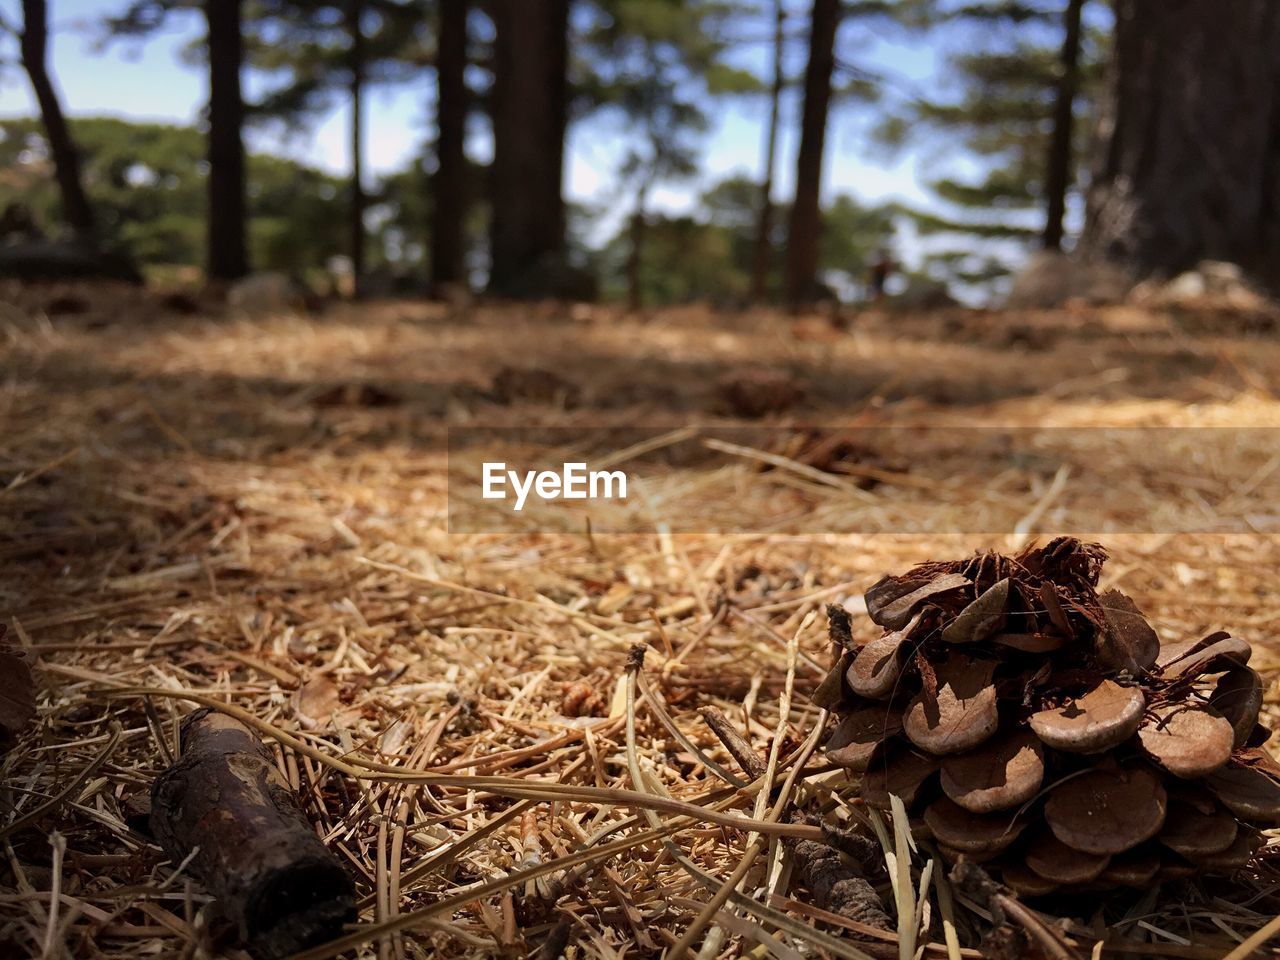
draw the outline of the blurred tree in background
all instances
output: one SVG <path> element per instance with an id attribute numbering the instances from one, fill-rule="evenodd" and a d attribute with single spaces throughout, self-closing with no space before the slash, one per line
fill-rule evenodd
<path id="1" fill-rule="evenodd" d="M 824 229 L 821 206 L 827 135 L 833 98 L 877 100 L 879 78 L 843 61 L 839 53 L 838 38 L 842 25 L 853 23 L 865 28 L 891 24 L 898 12 L 896 4 L 890 0 L 813 0 L 808 22 L 808 52 L 803 84 L 803 99 L 795 173 L 794 195 L 789 214 L 784 299 L 795 309 L 826 296 L 827 290 L 819 275 Z"/>
<path id="2" fill-rule="evenodd" d="M 109 37 L 144 39 L 157 33 L 174 13 L 201 11 L 206 26 L 199 54 L 207 68 L 209 96 L 203 119 L 207 127 L 206 152 L 208 167 L 207 186 L 205 271 L 210 280 L 232 281 L 250 270 L 247 240 L 246 162 L 243 135 L 247 112 L 242 89 L 246 22 L 244 0 L 132 0 L 116 14 L 106 14 L 105 25 Z"/>
<path id="3" fill-rule="evenodd" d="M 101 19 L 106 35 L 144 43 L 173 18 L 185 17 L 190 60 L 207 70 L 209 95 L 192 129 L 67 115 L 48 65 L 50 6 L 47 0 L 13 0 L 0 22 L 30 81 L 39 116 L 0 123 L 0 200 L 26 202 L 44 221 L 152 267 L 204 265 L 207 278 L 230 281 L 253 267 L 320 275 L 335 253 L 346 253 L 355 265 L 355 293 L 381 273 L 421 290 L 483 285 L 506 297 L 618 297 L 634 307 L 705 297 L 726 304 L 775 299 L 798 307 L 833 294 L 855 297 L 878 250 L 899 247 L 908 284 L 943 282 L 971 293 L 989 288 L 1031 249 L 1070 250 L 1083 225 L 1082 253 L 1120 262 L 1138 276 L 1179 269 L 1203 255 L 1238 260 L 1265 278 L 1279 261 L 1273 121 L 1278 85 L 1268 64 L 1277 15 L 1263 0 L 1238 0 L 1216 21 L 1210 0 L 1157 9 L 1151 0 L 631 0 L 122 0 Z M 419 154 L 400 169 L 368 176 L 363 147 L 369 89 L 419 96 L 430 122 Z M 833 192 L 831 167 L 872 148 L 874 143 L 910 151 L 929 202 Z M 349 115 L 347 157 L 327 158 L 327 173 L 278 156 L 246 156 L 245 133 L 308 137 L 340 107 Z M 761 104 L 760 156 L 712 173 L 703 154 L 720 114 L 744 101 Z M 566 201 L 566 143 L 586 139 L 607 161 L 611 183 L 591 205 Z M 864 57 L 887 44 L 929 53 L 934 67 L 926 79 L 896 74 L 893 56 Z M 1216 173 L 1194 158 L 1213 145 Z M 1232 101 L 1246 76 L 1249 110 Z"/>
<path id="4" fill-rule="evenodd" d="M 431 194 L 434 200 L 431 218 L 431 280 L 436 287 L 465 285 L 468 281 L 466 228 L 468 212 L 472 207 L 473 181 L 466 154 L 466 133 L 472 98 L 466 82 L 466 70 L 470 59 L 469 0 L 437 0 L 437 22 L 435 55 L 436 103 L 435 172 Z"/>
<path id="5" fill-rule="evenodd" d="M 555 292 L 555 279 L 565 266 L 566 216 L 563 188 L 564 149 L 569 117 L 569 0 L 490 0 L 488 10 L 494 25 L 493 80 L 490 108 L 493 136 L 493 159 L 490 177 L 491 217 L 491 264 L 488 290 L 501 295 L 529 298 Z"/>
<path id="6" fill-rule="evenodd" d="M 1082 246 L 1088 255 L 1118 263 L 1138 277 L 1172 275 L 1207 258 L 1238 263 L 1273 292 L 1280 292 L 1280 80 L 1275 52 L 1280 44 L 1280 5 L 1262 0 L 1235 0 L 1229 3 L 1190 2 L 1164 4 L 1143 0 L 1119 0 L 1116 4 L 1115 53 L 1100 111 L 1100 137 L 1094 157 Z"/>
<path id="7" fill-rule="evenodd" d="M 355 296 L 359 296 L 366 268 L 367 214 L 369 203 L 364 165 L 364 100 L 367 89 L 419 82 L 435 53 L 430 33 L 430 4 L 416 0 L 255 0 L 247 27 L 249 35 L 249 64 L 269 77 L 274 86 L 254 105 L 253 118 L 258 123 L 279 121 L 289 130 L 304 131 L 341 103 L 348 106 L 350 178 L 346 194 L 348 240 L 344 248 L 351 260 Z"/>
<path id="8" fill-rule="evenodd" d="M 752 288 L 757 249 L 759 184 L 743 175 L 722 181 L 703 193 L 693 213 L 678 216 L 656 215 L 650 218 L 645 247 L 645 269 L 641 275 L 641 300 L 647 304 L 688 303 L 701 298 L 724 308 L 743 308 L 753 300 Z M 851 299 L 861 294 L 863 267 L 892 237 L 897 210 L 893 206 L 867 207 L 849 194 L 839 194 L 819 211 L 825 224 L 818 255 L 818 273 L 834 282 L 840 293 Z M 624 226 L 608 243 L 599 262 L 606 296 L 620 299 L 629 295 L 631 238 L 629 226 Z M 768 256 L 776 265 L 782 262 L 784 237 L 776 236 Z M 773 271 L 773 286 L 780 284 L 780 270 Z M 782 205 L 778 212 L 785 218 L 788 206 Z"/>
<path id="9" fill-rule="evenodd" d="M 940 203 L 936 212 L 915 211 L 914 222 L 922 232 L 953 241 L 949 247 L 934 251 L 931 261 L 940 277 L 966 284 L 982 283 L 1006 274 L 1019 251 L 1030 241 L 1052 250 L 1062 248 L 1068 204 L 1078 195 L 1087 143 L 1092 133 L 1086 118 L 1100 94 L 1106 50 L 1105 5 L 1077 0 L 912 0 L 897 11 L 900 22 L 932 39 L 945 53 L 945 71 L 926 96 L 915 98 L 884 117 L 879 136 L 891 146 L 920 146 L 944 172 L 928 177 L 926 185 Z M 995 254 L 974 255 L 972 238 L 1013 242 L 990 246 Z"/>
<path id="10" fill-rule="evenodd" d="M 141 264 L 152 266 L 197 265 L 205 261 L 206 174 L 204 137 L 195 129 L 101 118 L 82 118 L 74 122 L 85 184 L 93 200 L 104 244 L 113 249 L 128 249 Z M 320 270 L 344 240 L 334 209 L 343 201 L 343 181 L 279 157 L 258 155 L 248 158 L 249 181 L 254 185 L 248 200 L 251 229 L 249 240 L 254 262 L 263 268 L 302 273 Z M 0 208 L 12 202 L 25 202 L 43 223 L 56 222 L 60 214 L 60 197 L 49 175 L 48 149 L 41 126 L 34 120 L 0 121 Z"/>
<path id="11" fill-rule="evenodd" d="M 206 53 L 209 67 L 208 142 L 208 242 L 206 250 L 207 274 L 214 280 L 233 280 L 250 271 L 247 247 L 246 161 L 243 134 L 246 111 L 242 89 L 243 48 L 243 6 L 241 0 L 205 0 L 203 7 L 207 24 Z"/>
<path id="12" fill-rule="evenodd" d="M 61 200 L 60 218 L 85 242 L 93 242 L 95 231 L 95 217 L 82 183 L 78 151 L 71 135 L 60 100 L 48 70 L 47 57 L 49 33 L 47 0 L 23 0 L 20 34 L 20 54 L 23 67 L 29 78 L 39 110 L 49 156 L 52 162 Z"/>
<path id="13" fill-rule="evenodd" d="M 619 114 L 622 151 L 618 171 L 619 190 L 629 199 L 629 250 L 627 258 L 627 300 L 634 310 L 644 303 L 645 245 L 649 197 L 657 185 L 696 177 L 702 136 L 710 126 L 706 107 L 713 94 L 754 84 L 750 75 L 731 70 L 721 60 L 725 45 L 718 34 L 718 22 L 733 12 L 731 6 L 712 0 L 598 0 L 583 43 L 589 77 L 583 85 L 592 107 Z"/>

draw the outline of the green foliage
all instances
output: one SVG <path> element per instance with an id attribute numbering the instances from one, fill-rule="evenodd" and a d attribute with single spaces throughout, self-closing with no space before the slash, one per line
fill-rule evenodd
<path id="1" fill-rule="evenodd" d="M 246 64 L 275 81 L 258 103 L 249 105 L 250 117 L 261 122 L 278 121 L 296 129 L 333 107 L 350 83 L 348 0 L 243 0 L 242 13 Z M 435 56 L 429 32 L 431 0 L 363 0 L 362 28 L 365 36 L 364 64 L 365 82 L 370 86 L 406 83 L 416 78 Z M 173 15 L 198 10 L 206 0 L 123 0 L 117 12 L 105 16 L 101 25 L 103 42 L 119 39 L 145 40 L 163 28 Z M 202 41 L 188 50 L 188 60 L 203 61 L 206 55 Z"/>
<path id="2" fill-rule="evenodd" d="M 367 220 L 372 226 L 371 266 L 384 265 L 399 275 L 426 276 L 427 226 L 432 222 L 433 200 L 435 193 L 434 177 L 423 160 L 411 160 L 404 169 L 384 176 L 371 192 Z M 469 205 L 467 222 L 464 227 L 467 264 L 482 262 L 487 247 L 488 203 L 477 202 Z M 467 169 L 468 183 L 464 188 L 471 197 L 482 197 L 487 168 L 473 164 Z"/>
<path id="3" fill-rule="evenodd" d="M 700 137 L 708 129 L 707 98 L 711 86 L 740 87 L 750 82 L 747 74 L 729 67 L 721 60 L 725 47 L 714 26 L 729 8 L 719 0 L 597 0 L 577 46 L 579 68 L 596 109 L 617 113 L 627 129 L 619 171 L 625 189 L 636 195 L 636 207 L 642 210 L 646 195 L 659 183 L 691 176 L 696 172 Z"/>
<path id="4" fill-rule="evenodd" d="M 1000 257 L 978 254 L 970 250 L 945 250 L 932 253 L 925 258 L 920 274 L 926 278 L 947 280 L 973 286 L 981 286 L 1006 277 L 1009 272 L 1007 265 Z"/>
<path id="5" fill-rule="evenodd" d="M 926 236 L 941 234 L 959 234 L 974 238 L 992 240 L 1024 239 L 1029 240 L 1040 232 L 1037 228 L 1022 226 L 1006 221 L 975 218 L 971 213 L 962 219 L 954 219 L 910 206 L 901 206 L 901 213 L 910 219 L 918 232 Z"/>
<path id="6" fill-rule="evenodd" d="M 1066 0 L 845 0 L 834 81 L 836 104 L 875 109 L 882 143 L 921 148 L 933 199 L 928 210 L 865 206 L 841 196 L 826 209 L 820 267 L 827 278 L 858 285 L 877 250 L 889 242 L 895 221 L 911 219 L 928 252 L 923 274 L 973 284 L 1002 270 L 998 255 L 1029 239 L 1045 198 L 1045 170 Z M 694 178 L 717 105 L 731 98 L 759 98 L 773 87 L 772 48 L 777 19 L 774 0 L 578 0 L 573 6 L 570 80 L 575 118 L 588 114 L 618 175 L 610 211 L 644 211 L 658 187 Z M 87 185 L 110 243 L 131 248 L 143 263 L 200 263 L 204 239 L 204 139 L 194 129 L 93 119 L 73 123 L 85 160 Z M 350 96 L 352 38 L 349 0 L 243 0 L 246 64 L 263 96 L 249 107 L 249 120 L 303 130 Z M 655 302 L 745 296 L 754 250 L 761 189 L 755 180 L 736 176 L 711 187 L 687 217 L 648 216 L 640 262 L 645 297 Z M 250 164 L 250 237 L 256 264 L 305 272 L 345 248 L 350 188 L 340 179 L 279 158 L 253 157 Z M 432 164 L 428 156 L 368 187 L 369 266 L 421 271 L 432 204 Z M 435 0 L 363 0 L 364 79 L 369 86 L 423 83 L 435 57 Z M 37 126 L 14 120 L 0 127 L 0 200 L 20 197 L 55 224 L 57 200 Z M 869 41 L 887 41 L 886 27 L 939 48 L 945 68 L 923 97 L 862 62 Z M 203 0 L 114 0 L 105 23 L 109 35 L 146 39 L 174 16 L 195 19 Z M 1081 115 L 1100 84 L 1107 13 L 1099 0 L 1088 0 L 1083 41 Z M 808 0 L 786 0 L 781 30 L 788 120 L 807 32 Z M 633 232 L 624 224 L 601 252 L 582 248 L 585 230 L 572 239 L 574 262 L 599 261 L 614 291 L 625 282 Z M 491 53 L 484 3 L 476 3 L 472 25 L 474 102 L 483 106 Z M 468 229 L 477 268 L 482 262 L 484 171 L 475 167 L 469 194 L 477 199 Z M 784 247 L 785 205 L 774 216 L 776 253 Z M 189 49 L 193 59 L 205 55 L 198 38 Z M 1075 126 L 1082 142 L 1090 124 Z"/>
<path id="7" fill-rule="evenodd" d="M 651 219 L 646 232 L 643 278 L 644 302 L 650 304 L 686 303 L 696 300 L 724 301 L 745 298 L 749 284 L 749 276 L 735 260 L 733 236 L 730 232 L 689 216 L 672 218 L 660 216 Z M 606 291 L 621 295 L 621 283 L 606 284 Z"/>
<path id="8" fill-rule="evenodd" d="M 949 185 L 949 201 L 986 207 L 999 198 L 999 207 L 1028 209 L 1039 203 L 1052 108 L 1059 78 L 1060 17 L 1066 0 L 951 4 L 943 0 L 934 0 L 930 26 L 936 31 L 945 26 L 956 48 L 947 59 L 947 72 L 935 96 L 917 101 L 886 123 L 882 131 L 886 140 L 899 144 L 913 136 L 923 145 L 938 144 L 953 154 L 957 141 L 990 172 L 984 181 L 970 184 L 968 193 L 954 177 L 939 177 L 937 183 Z M 1096 34 L 1083 38 L 1081 99 L 1087 103 L 1101 78 L 1102 53 Z"/>
<path id="9" fill-rule="evenodd" d="M 329 175 L 279 157 L 257 155 L 250 158 L 248 171 L 249 221 L 252 262 L 263 268 L 301 272 L 321 267 L 330 256 L 345 248 L 345 228 L 339 212 L 346 207 L 347 184 Z"/>
<path id="10" fill-rule="evenodd" d="M 747 70 L 724 63 L 711 63 L 703 73 L 707 91 L 712 96 L 732 96 L 757 95 L 765 92 L 765 87 L 760 78 Z"/>
<path id="11" fill-rule="evenodd" d="M 254 107 L 253 114 L 258 121 L 280 121 L 295 129 L 329 110 L 349 95 L 351 76 L 351 29 L 349 0 L 253 0 L 246 7 L 246 59 L 250 66 L 272 78 L 275 84 Z M 363 83 L 370 87 L 407 83 L 419 77 L 434 55 L 429 29 L 429 4 L 423 0 L 362 0 Z"/>
<path id="12" fill-rule="evenodd" d="M 860 284 L 868 267 L 880 249 L 889 245 L 893 235 L 896 210 L 890 207 L 866 207 L 847 194 L 838 195 L 823 211 L 823 231 L 820 243 L 820 272 L 843 274 L 847 283 Z"/>
<path id="13" fill-rule="evenodd" d="M 203 163 L 204 140 L 195 130 L 159 125 L 136 125 L 113 118 L 73 120 L 72 132 L 79 147 L 86 190 L 94 206 L 104 242 L 110 247 L 131 247 L 141 262 L 195 262 L 203 248 L 203 178 L 196 172 Z M 27 204 L 47 230 L 62 222 L 59 197 L 42 125 L 34 119 L 14 119 L 0 123 L 0 166 L 7 172 L 0 184 L 0 206 L 16 201 Z"/>
<path id="14" fill-rule="evenodd" d="M 73 120 L 72 130 L 81 153 L 85 186 L 95 208 L 107 247 L 129 249 L 142 265 L 202 263 L 205 240 L 205 139 L 194 128 L 97 118 Z M 249 163 L 249 204 L 254 261 L 263 268 L 300 271 L 319 267 L 343 244 L 342 220 L 334 214 L 345 188 L 337 179 L 278 156 L 251 156 Z M 42 128 L 34 119 L 0 121 L 0 207 L 17 200 L 28 205 L 46 226 L 60 222 L 57 190 L 52 176 Z"/>
<path id="15" fill-rule="evenodd" d="M 928 166 L 940 171 L 926 183 L 940 203 L 938 212 L 905 211 L 922 234 L 965 234 L 974 239 L 1027 241 L 1037 233 L 1026 225 L 1040 218 L 1046 203 L 1045 178 L 1054 103 L 1062 68 L 1060 58 L 1066 0 L 914 0 L 901 18 L 947 50 L 945 72 L 927 97 L 917 98 L 888 113 L 879 123 L 879 141 L 895 149 L 913 145 L 922 149 Z M 1077 159 L 1084 156 L 1090 125 L 1083 121 L 1102 86 L 1105 38 L 1103 4 L 1086 4 L 1080 58 L 1080 87 L 1075 128 Z M 948 264 L 970 263 L 971 252 L 956 251 L 956 257 L 938 256 L 931 265 L 935 273 L 946 271 Z M 952 270 L 950 278 L 961 283 L 994 272 L 986 267 Z"/>
<path id="16" fill-rule="evenodd" d="M 748 238 L 752 238 L 758 216 L 759 198 L 760 189 L 758 184 L 744 176 L 734 176 L 721 181 L 704 193 L 700 203 L 712 222 L 743 234 Z"/>
<path id="17" fill-rule="evenodd" d="M 759 186 L 749 179 L 739 176 L 720 181 L 704 193 L 696 210 L 690 215 L 673 216 L 651 215 L 647 220 L 642 276 L 644 302 L 658 306 L 700 300 L 732 304 L 744 302 L 749 292 L 754 247 Z M 892 206 L 867 207 L 849 195 L 839 195 L 824 210 L 824 230 L 820 251 L 820 271 L 826 278 L 839 280 L 841 286 L 859 286 L 878 250 L 890 242 L 897 212 Z M 625 225 L 605 248 L 600 258 L 605 296 L 622 298 L 626 285 L 625 267 L 631 237 Z M 781 250 L 785 239 L 785 226 L 779 226 L 774 239 L 776 264 L 782 264 Z M 780 290 L 780 276 L 770 277 L 770 289 Z M 777 223 L 786 224 L 786 208 L 779 211 Z"/>
<path id="18" fill-rule="evenodd" d="M 931 181 L 928 185 L 938 197 L 950 204 L 976 210 L 1020 210 L 1032 207 L 1041 201 L 1039 180 L 1040 169 L 1030 171 L 1009 167 L 999 167 L 988 170 L 983 180 L 966 182 L 947 178 Z"/>

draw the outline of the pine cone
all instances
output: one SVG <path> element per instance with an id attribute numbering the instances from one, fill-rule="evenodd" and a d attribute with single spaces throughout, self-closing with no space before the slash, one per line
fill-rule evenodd
<path id="1" fill-rule="evenodd" d="M 1280 823 L 1280 766 L 1260 748 L 1271 733 L 1258 723 L 1264 684 L 1248 663 L 1252 648 L 1225 633 L 1165 646 L 1132 600 L 1118 591 L 1096 591 L 1106 552 L 1100 545 L 1063 537 L 1011 557 L 990 553 L 955 562 L 931 562 L 875 583 L 866 593 L 867 613 L 884 635 L 860 647 L 852 641 L 847 611 L 829 608 L 832 638 L 842 655 L 814 697 L 841 717 L 826 745 L 827 757 L 861 776 L 861 795 L 870 806 L 888 808 L 890 794 L 902 798 L 917 836 L 932 837 L 948 860 L 975 860 L 1023 895 L 1133 887 L 1175 877 L 1226 875 L 1246 866 L 1263 843 L 1261 829 Z"/>

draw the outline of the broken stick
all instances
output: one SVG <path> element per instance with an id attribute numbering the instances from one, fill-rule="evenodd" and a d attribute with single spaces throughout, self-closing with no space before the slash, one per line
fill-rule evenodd
<path id="1" fill-rule="evenodd" d="M 189 869 L 218 900 L 225 914 L 238 926 L 241 938 L 256 957 L 274 960 L 335 938 L 357 916 L 352 879 L 313 831 L 265 746 L 246 725 L 205 707 L 184 718 L 181 729 L 181 757 L 158 777 L 152 788 L 151 830 L 175 865 L 189 858 Z"/>

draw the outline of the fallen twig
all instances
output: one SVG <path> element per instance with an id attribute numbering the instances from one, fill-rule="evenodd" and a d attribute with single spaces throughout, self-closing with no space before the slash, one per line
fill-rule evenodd
<path id="1" fill-rule="evenodd" d="M 242 939 L 254 954 L 265 958 L 284 957 L 340 934 L 343 925 L 357 917 L 352 879 L 307 822 L 269 752 L 248 728 L 224 715 L 204 708 L 188 716 L 182 724 L 182 756 L 158 777 L 152 789 L 151 830 L 175 864 L 188 857 L 192 871 L 218 899 L 224 912 L 237 924 Z"/>

